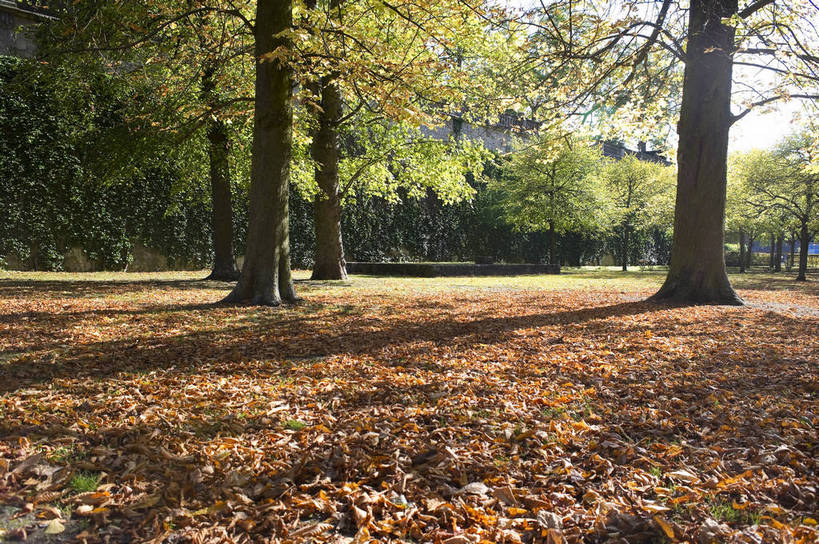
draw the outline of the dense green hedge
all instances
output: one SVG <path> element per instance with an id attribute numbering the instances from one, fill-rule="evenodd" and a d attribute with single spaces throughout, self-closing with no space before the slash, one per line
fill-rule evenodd
<path id="1" fill-rule="evenodd" d="M 547 233 L 527 233 L 518 231 L 498 219 L 490 194 L 481 185 L 476 185 L 477 194 L 473 201 L 446 206 L 431 194 L 420 200 L 405 198 L 394 205 L 378 198 L 363 200 L 345 208 L 342 219 L 342 229 L 347 261 L 470 261 L 478 257 L 490 257 L 496 262 L 521 263 L 542 263 L 546 260 L 549 242 Z M 583 233 L 567 233 L 558 239 L 558 252 L 564 265 L 597 264 L 604 255 L 611 254 L 620 260 L 617 236 L 596 236 Z M 299 199 L 296 191 L 291 191 L 291 251 L 294 267 L 309 268 L 312 264 L 312 251 L 314 240 L 312 221 L 312 204 Z M 663 232 L 635 232 L 633 236 L 631 263 L 666 264 L 670 254 L 670 242 Z"/>
<path id="2" fill-rule="evenodd" d="M 205 183 L 184 183 L 175 162 L 165 157 L 128 165 L 110 179 L 100 176 L 115 150 L 108 148 L 121 121 L 119 114 L 120 106 L 115 78 L 101 74 L 90 78 L 88 86 L 67 90 L 58 69 L 44 68 L 32 62 L 9 57 L 0 57 L 0 230 L 0 256 L 12 258 L 33 269 L 60 270 L 64 254 L 73 246 L 81 246 L 100 269 L 121 269 L 128 263 L 132 243 L 139 241 L 167 255 L 172 266 L 189 265 L 204 266 L 210 259 L 210 210 Z"/>
<path id="3" fill-rule="evenodd" d="M 206 267 L 212 260 L 209 189 L 205 155 L 196 137 L 182 144 L 158 141 L 137 144 L 123 129 L 126 102 L 133 99 L 136 91 L 106 72 L 83 74 L 81 85 L 60 70 L 71 70 L 0 56 L 0 258 L 11 256 L 25 267 L 46 270 L 61 270 L 64 256 L 71 247 L 81 247 L 99 269 L 123 269 L 129 262 L 133 243 L 140 242 L 168 257 L 170 267 Z M 520 233 L 498 219 L 490 193 L 477 183 L 474 201 L 445 206 L 432 194 L 419 200 L 404 197 L 395 205 L 378 198 L 360 199 L 345 208 L 342 224 L 347 259 L 351 261 L 467 261 L 486 256 L 497 262 L 543 263 L 550 243 L 545 233 Z M 292 190 L 291 195 L 291 252 L 295 268 L 310 268 L 314 243 L 313 206 Z M 607 252 L 619 257 L 616 238 L 570 233 L 560 237 L 558 247 L 563 265 L 593 264 Z M 632 261 L 666 262 L 669 240 L 659 233 L 636 233 Z M 245 183 L 234 186 L 235 247 L 238 255 L 243 253 L 247 214 L 247 195 Z"/>

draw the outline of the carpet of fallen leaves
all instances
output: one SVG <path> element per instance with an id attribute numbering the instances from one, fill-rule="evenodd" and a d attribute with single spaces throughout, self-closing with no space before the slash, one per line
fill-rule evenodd
<path id="1" fill-rule="evenodd" d="M 281 309 L 215 306 L 230 286 L 178 276 L 144 281 L 33 280 L 15 276 L 0 281 L 0 502 L 33 519 L 33 526 L 0 534 L 0 540 L 23 539 L 27 530 L 57 533 L 72 525 L 76 540 L 116 542 L 392 542 L 469 543 L 680 542 L 806 543 L 819 541 L 817 514 L 819 291 L 814 281 L 798 287 L 787 278 L 751 277 L 739 282 L 749 307 L 673 307 L 642 302 L 663 277 L 644 273 L 638 281 L 591 275 L 550 279 L 415 280 L 359 278 L 343 284 L 298 282 L 304 303 Z"/>

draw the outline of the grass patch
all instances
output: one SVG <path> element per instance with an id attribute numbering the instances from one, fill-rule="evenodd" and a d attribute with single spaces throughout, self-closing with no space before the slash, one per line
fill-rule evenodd
<path id="1" fill-rule="evenodd" d="M 80 472 L 72 477 L 69 485 L 72 490 L 77 493 L 82 493 L 95 491 L 100 481 L 100 475 L 96 473 Z"/>
<path id="2" fill-rule="evenodd" d="M 296 420 L 289 420 L 284 423 L 284 429 L 295 431 L 299 431 L 307 427 L 306 423 Z"/>

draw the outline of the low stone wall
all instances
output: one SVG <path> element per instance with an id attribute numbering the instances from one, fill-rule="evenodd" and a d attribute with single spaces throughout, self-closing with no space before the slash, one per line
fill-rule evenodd
<path id="1" fill-rule="evenodd" d="M 70 249 L 68 253 L 64 256 L 63 269 L 68 272 L 91 272 L 96 271 L 100 268 L 99 265 L 88 257 L 83 248 L 75 246 Z"/>
<path id="2" fill-rule="evenodd" d="M 157 272 L 169 270 L 169 261 L 167 257 L 160 252 L 152 248 L 146 246 L 140 242 L 133 243 L 131 251 L 131 262 L 126 266 L 126 271 L 131 272 Z"/>
<path id="3" fill-rule="evenodd" d="M 502 276 L 556 274 L 560 274 L 560 266 L 547 264 L 485 264 L 463 263 L 393 263 L 347 262 L 347 274 L 386 276 L 431 277 L 462 276 Z"/>
<path id="4" fill-rule="evenodd" d="M 30 26 L 36 23 L 39 17 L 18 7 L 16 2 L 5 0 L 0 0 L 0 55 L 8 55 L 22 57 L 33 57 L 36 52 L 36 46 L 28 31 Z"/>
<path id="5" fill-rule="evenodd" d="M 195 270 L 201 268 L 194 263 L 177 260 L 173 261 L 161 252 L 148 246 L 137 240 L 132 242 L 129 264 L 124 270 L 128 272 L 159 272 L 173 270 Z M 98 261 L 90 259 L 82 247 L 74 246 L 63 256 L 62 270 L 70 273 L 93 272 L 104 271 L 103 267 Z M 15 255 L 9 254 L 0 257 L 0 267 L 8 270 L 25 271 L 34 269 L 34 265 L 31 259 L 22 259 Z"/>

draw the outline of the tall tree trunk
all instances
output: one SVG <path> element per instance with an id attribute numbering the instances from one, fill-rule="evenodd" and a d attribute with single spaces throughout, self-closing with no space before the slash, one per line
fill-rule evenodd
<path id="1" fill-rule="evenodd" d="M 628 270 L 629 248 L 629 230 L 630 226 L 628 221 L 625 221 L 623 225 L 622 248 L 622 271 L 626 272 Z"/>
<path id="2" fill-rule="evenodd" d="M 314 223 L 316 243 L 315 250 L 315 262 L 311 279 L 320 280 L 335 280 L 347 278 L 343 247 L 341 227 L 341 206 L 339 190 L 339 173 L 338 124 L 342 111 L 342 100 L 337 83 L 332 80 L 333 76 L 322 77 L 320 84 L 321 109 L 317 114 L 317 128 L 313 136 L 311 151 L 312 157 L 316 164 L 315 178 L 320 191 L 314 203 Z"/>
<path id="3" fill-rule="evenodd" d="M 689 13 L 687 53 L 681 110 L 679 123 L 678 174 L 673 245 L 670 268 L 664 284 L 652 299 L 699 303 L 742 304 L 742 300 L 734 291 L 728 278 L 724 256 L 724 224 L 726 196 L 728 135 L 732 119 L 730 110 L 735 29 L 722 23 L 724 19 L 737 13 L 737 0 L 692 0 Z"/>
<path id="4" fill-rule="evenodd" d="M 799 281 L 806 281 L 806 274 L 810 239 L 807 218 L 803 218 L 800 231 L 800 249 L 798 273 L 796 280 Z"/>
<path id="5" fill-rule="evenodd" d="M 548 225 L 549 243 L 549 264 L 556 264 L 556 234 L 554 225 L 554 221 L 549 221 Z"/>
<path id="6" fill-rule="evenodd" d="M 776 239 L 774 235 L 771 235 L 770 239 L 769 256 L 769 270 L 773 270 L 774 266 L 775 256 L 775 251 Z"/>
<path id="7" fill-rule="evenodd" d="M 206 279 L 226 281 L 234 281 L 238 278 L 233 249 L 233 221 L 229 163 L 229 135 L 227 127 L 221 119 L 211 116 L 207 122 L 206 133 L 208 144 L 209 174 L 211 189 L 212 223 L 214 262 L 211 274 Z M 206 66 L 203 72 L 202 81 L 202 96 L 204 104 L 211 109 L 219 105 L 216 103 L 214 74 L 215 70 L 213 66 Z"/>
<path id="8" fill-rule="evenodd" d="M 745 273 L 745 260 L 746 256 L 745 247 L 745 233 L 744 229 L 740 228 L 739 233 L 739 273 Z"/>
<path id="9" fill-rule="evenodd" d="M 784 233 L 779 233 L 776 240 L 775 260 L 774 265 L 774 272 L 781 272 L 782 266 L 781 268 L 783 249 L 784 237 Z"/>
<path id="10" fill-rule="evenodd" d="M 750 235 L 748 241 L 748 245 L 746 255 L 746 270 L 749 271 L 751 270 L 753 263 L 753 247 L 755 240 L 753 235 Z"/>
<path id="11" fill-rule="evenodd" d="M 796 234 L 792 232 L 790 236 L 790 240 L 789 261 L 787 267 L 788 272 L 793 269 L 795 260 L 795 250 Z"/>
<path id="12" fill-rule="evenodd" d="M 255 102 L 247 247 L 244 264 L 237 284 L 225 302 L 247 302 L 264 305 L 277 305 L 283 300 L 291 302 L 297 300 L 291 276 L 289 257 L 289 218 L 288 199 L 292 136 L 292 70 L 290 65 L 270 56 L 280 47 L 289 48 L 289 40 L 280 34 L 292 27 L 292 4 L 290 0 L 258 0 L 257 7 L 255 33 L 256 78 L 255 87 Z"/>

